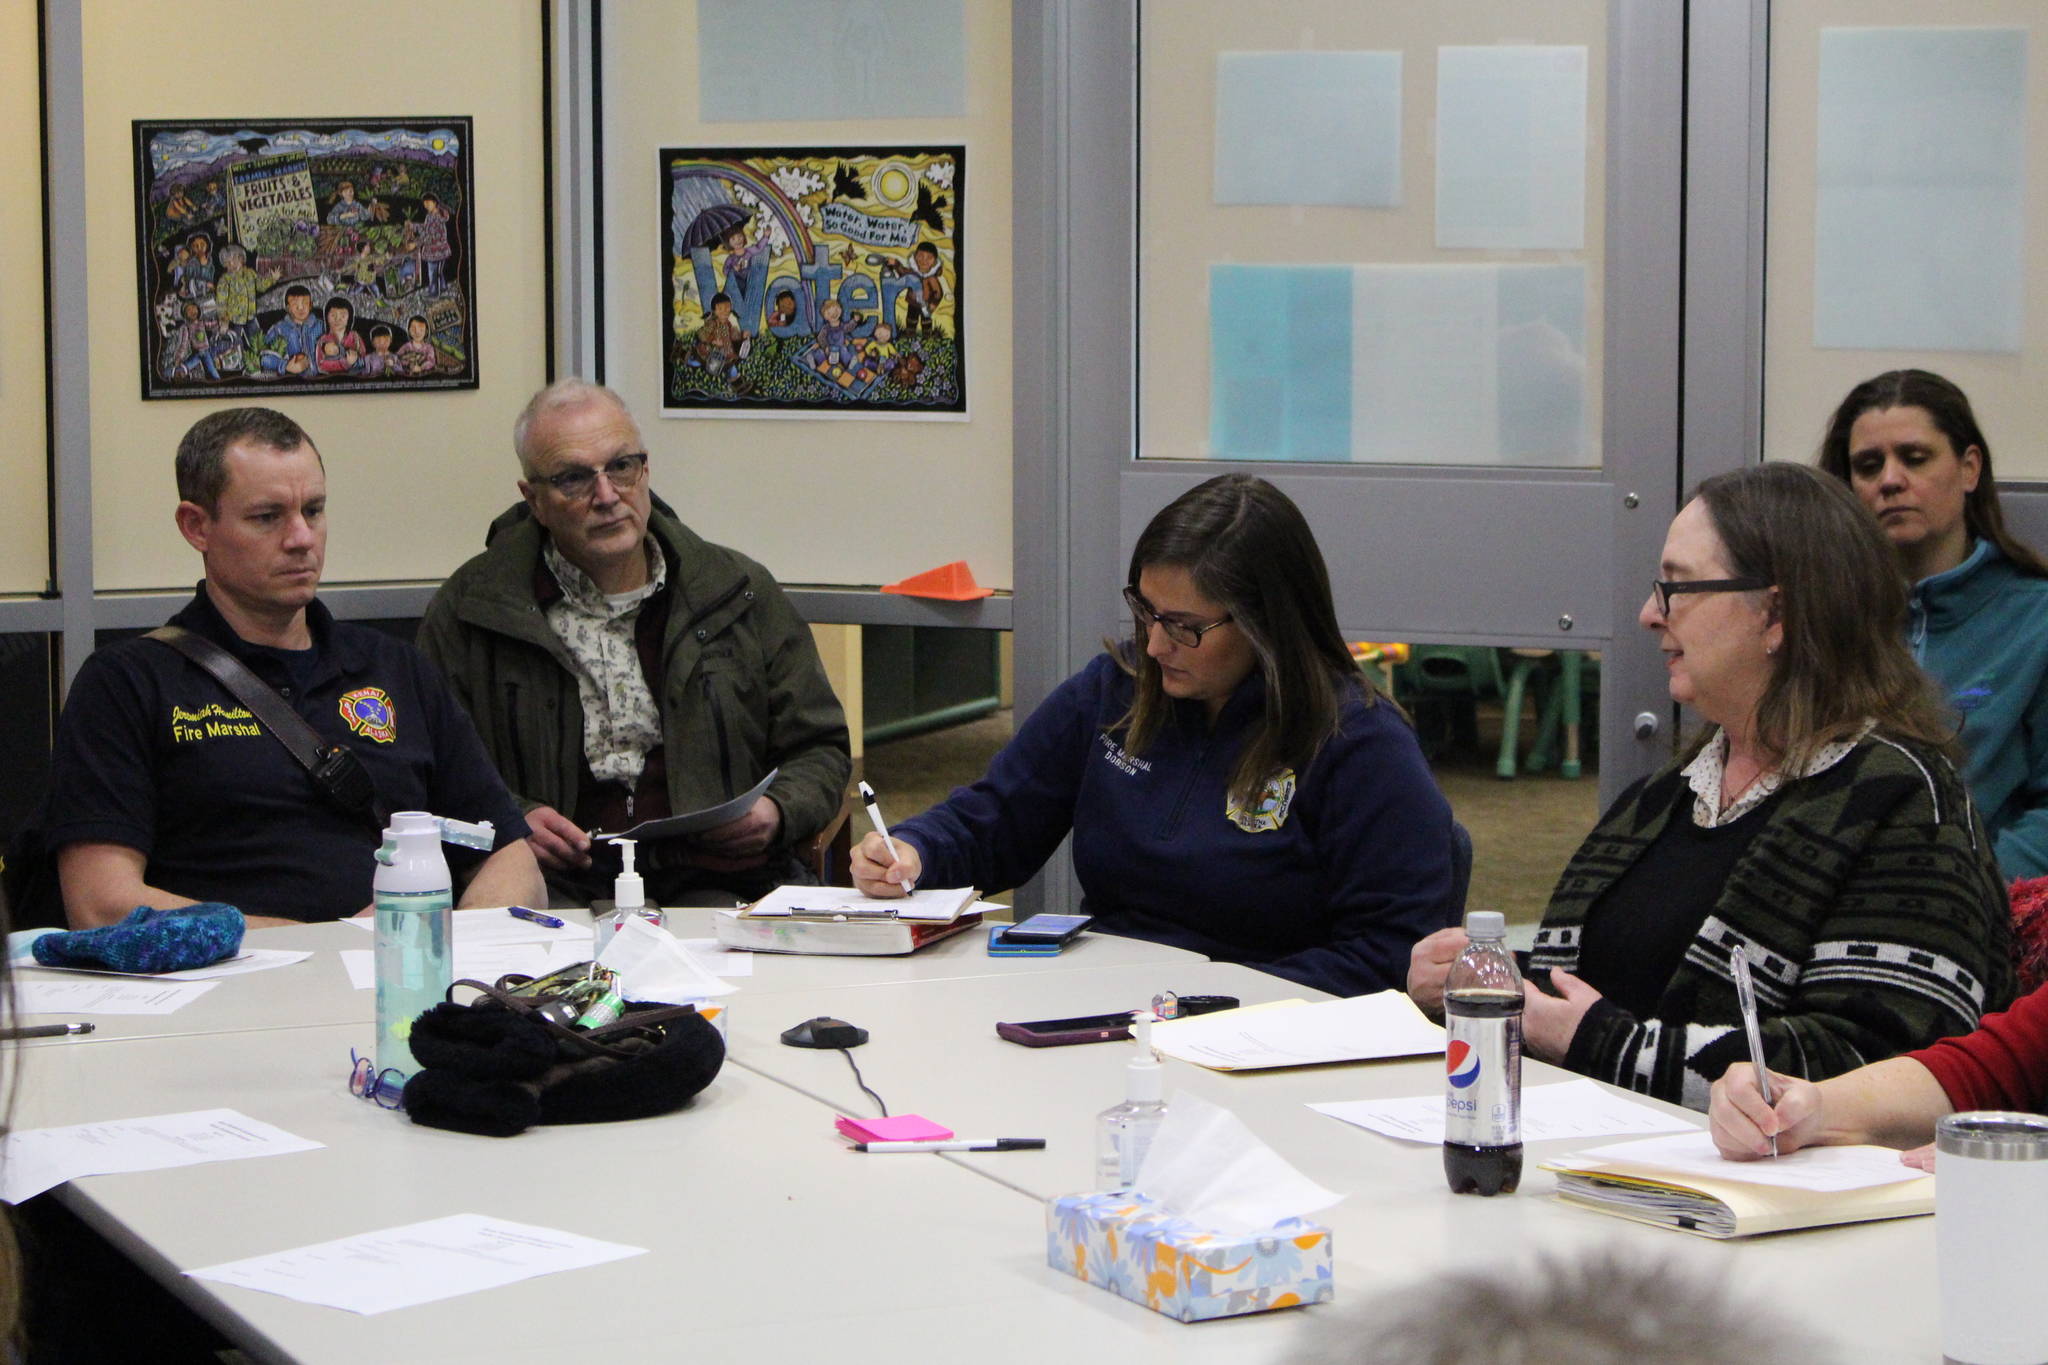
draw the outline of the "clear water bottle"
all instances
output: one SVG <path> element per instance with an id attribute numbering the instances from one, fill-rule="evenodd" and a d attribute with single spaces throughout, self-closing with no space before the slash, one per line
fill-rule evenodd
<path id="1" fill-rule="evenodd" d="M 1505 921 L 1500 912 L 1476 911 L 1467 914 L 1466 930 L 1470 943 L 1452 965 L 1445 986 L 1447 1042 L 1445 1170 L 1452 1192 L 1488 1196 L 1516 1191 L 1523 1159 L 1520 1114 L 1522 1018 L 1524 1002 L 1521 977 L 1505 941 Z"/>
<path id="2" fill-rule="evenodd" d="M 419 1067 L 409 1047 L 410 1028 L 419 1014 L 443 1000 L 452 979 L 451 913 L 453 904 L 452 877 L 442 850 L 443 822 L 428 812 L 394 812 L 377 855 L 378 866 L 374 876 L 376 1027 L 375 1064 L 380 1075 L 390 1067 L 409 1077 Z"/>

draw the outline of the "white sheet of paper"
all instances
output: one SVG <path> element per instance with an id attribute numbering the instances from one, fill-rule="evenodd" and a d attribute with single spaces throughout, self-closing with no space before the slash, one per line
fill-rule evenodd
<path id="1" fill-rule="evenodd" d="M 215 987 L 216 981 L 161 981 L 155 978 L 30 979 L 25 976 L 15 982 L 15 1011 L 22 1015 L 55 1013 L 93 1015 L 98 1014 L 160 1015 L 175 1012 Z"/>
<path id="2" fill-rule="evenodd" d="M 1401 51 L 1268 51 L 1217 53 L 1214 202 L 1221 204 L 1337 205 L 1392 208 L 1401 205 Z"/>
<path id="3" fill-rule="evenodd" d="M 511 915 L 502 907 L 454 910 L 451 920 L 451 935 L 458 949 L 476 946 L 566 942 L 588 944 L 594 931 L 586 924 L 567 920 L 561 929 L 544 926 Z"/>
<path id="4" fill-rule="evenodd" d="M 29 970 L 167 981 L 191 981 L 208 980 L 283 967 L 306 960 L 313 955 L 311 950 L 301 951 L 245 948 L 234 957 L 199 968 L 151 974 L 124 973 L 105 968 L 44 966 L 31 961 L 23 965 Z"/>
<path id="5" fill-rule="evenodd" d="M 1586 395 L 1586 285 L 1583 265 L 1365 265 L 1352 271 L 1351 390 L 1351 457 L 1353 461 L 1571 467 L 1598 464 L 1597 443 L 1588 429 Z"/>
<path id="6" fill-rule="evenodd" d="M 777 0 L 772 5 L 750 0 L 698 0 L 696 37 L 699 116 L 705 121 L 823 121 L 960 117 L 967 112 L 965 0 Z"/>
<path id="7" fill-rule="evenodd" d="M 679 940 L 683 947 L 703 970 L 724 978 L 753 976 L 756 954 L 731 949 L 720 945 L 715 938 L 693 938 Z"/>
<path id="8" fill-rule="evenodd" d="M 1588 49 L 1583 46 L 1445 46 L 1438 49 L 1436 124 L 1436 246 L 1452 248 L 1522 248 L 1576 250 L 1585 247 Z"/>
<path id="9" fill-rule="evenodd" d="M 588 936 L 583 942 L 574 946 L 530 943 L 467 945 L 458 940 L 452 958 L 452 980 L 468 978 L 494 982 L 501 976 L 512 973 L 539 976 L 559 966 L 588 959 Z M 375 983 L 374 949 L 346 949 L 338 951 L 353 986 L 357 990 L 372 988 Z M 568 948 L 573 954 L 558 962 L 553 955 L 556 946 Z"/>
<path id="10" fill-rule="evenodd" d="M 194 1278 L 251 1289 L 367 1315 L 501 1286 L 545 1274 L 597 1265 L 645 1253 L 645 1249 L 475 1214 L 460 1214 L 185 1272 Z"/>
<path id="11" fill-rule="evenodd" d="M 321 1148 L 325 1144 L 298 1137 L 229 1108 L 23 1131 L 8 1134 L 0 1151 L 0 1200 L 13 1205 L 66 1181 L 84 1176 L 161 1169 L 216 1161 L 285 1154 Z"/>
<path id="12" fill-rule="evenodd" d="M 1656 1166 L 1679 1175 L 1824 1192 L 1839 1192 L 1919 1179 L 1927 1173 L 1904 1165 L 1895 1149 L 1871 1146 L 1815 1146 L 1772 1159 L 1738 1162 L 1721 1157 L 1708 1132 L 1699 1130 L 1678 1135 L 1653 1138 L 1583 1150 L 1555 1163 L 1568 1166 L 1580 1161 L 1626 1161 Z"/>
<path id="13" fill-rule="evenodd" d="M 1247 1069 L 1423 1055 L 1444 1050 L 1445 1030 L 1426 1019 L 1405 993 L 1389 990 L 1367 996 L 1280 1009 L 1219 1012 L 1170 1021 L 1153 1027 L 1154 1048 L 1168 1056 L 1218 1069 Z"/>
<path id="14" fill-rule="evenodd" d="M 1522 1091 L 1521 1124 L 1525 1142 L 1695 1130 L 1699 1124 L 1623 1096 L 1589 1079 L 1527 1087 Z M 1440 1094 L 1359 1101 L 1309 1103 L 1310 1109 L 1398 1140 L 1439 1145 L 1444 1139 L 1444 1096 Z"/>
<path id="15" fill-rule="evenodd" d="M 1949 28 L 1826 28 L 1820 34 L 1815 200 L 1814 345 L 1822 347 L 2017 353 L 2024 333 L 2027 31 L 2017 28 Z"/>

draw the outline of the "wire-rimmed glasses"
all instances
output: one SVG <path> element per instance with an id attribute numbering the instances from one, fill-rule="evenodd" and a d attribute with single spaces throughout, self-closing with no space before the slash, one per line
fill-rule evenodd
<path id="1" fill-rule="evenodd" d="M 403 1089 L 407 1078 L 404 1072 L 392 1066 L 377 1071 L 372 1058 L 360 1056 L 351 1048 L 352 1069 L 349 1084 L 350 1092 L 358 1098 L 367 1099 L 383 1108 L 394 1110 L 403 1109 Z"/>

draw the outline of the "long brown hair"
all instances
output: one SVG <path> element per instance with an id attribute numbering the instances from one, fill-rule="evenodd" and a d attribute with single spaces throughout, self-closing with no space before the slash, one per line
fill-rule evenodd
<path id="1" fill-rule="evenodd" d="M 1953 729 L 1931 684 L 1913 660 L 1904 642 L 1908 595 L 1889 541 L 1846 485 L 1804 465 L 1769 462 L 1707 478 L 1692 495 L 1704 505 L 1724 548 L 1732 575 L 1758 578 L 1776 587 L 1783 641 L 1756 712 L 1756 740 L 1783 770 L 1799 771 L 1823 745 L 1854 737 L 1870 719 L 1889 738 L 1916 741 L 1953 757 Z"/>
<path id="2" fill-rule="evenodd" d="M 2005 525 L 1993 472 L 1991 449 L 1978 424 L 1968 398 L 1959 387 L 1940 375 L 1916 368 L 1885 372 L 1854 387 L 1834 412 L 1817 455 L 1817 466 L 1847 484 L 1851 482 L 1849 441 L 1853 425 L 1864 413 L 1906 407 L 1920 407 L 1949 441 L 1958 460 L 1973 445 L 1979 450 L 1981 463 L 1977 485 L 1965 498 L 1965 528 L 1972 537 L 1993 543 L 2003 556 L 2025 575 L 2048 578 L 2048 563 L 2032 547 L 2011 533 Z"/>
<path id="3" fill-rule="evenodd" d="M 1379 692 L 1354 661 L 1339 629 L 1323 557 L 1299 508 L 1274 485 L 1253 475 L 1229 474 L 1208 480 L 1176 499 L 1154 516 L 1134 545 L 1127 580 L 1134 588 L 1143 569 L 1154 566 L 1184 567 L 1201 595 L 1224 607 L 1250 643 L 1265 681 L 1264 713 L 1247 740 L 1231 777 L 1231 798 L 1246 803 L 1282 768 L 1304 769 L 1338 728 L 1341 704 L 1355 695 L 1374 705 Z M 1137 682 L 1130 712 L 1118 722 L 1126 749 L 1140 755 L 1172 714 L 1157 662 L 1145 652 L 1142 629 L 1135 640 L 1117 649 L 1117 658 Z"/>

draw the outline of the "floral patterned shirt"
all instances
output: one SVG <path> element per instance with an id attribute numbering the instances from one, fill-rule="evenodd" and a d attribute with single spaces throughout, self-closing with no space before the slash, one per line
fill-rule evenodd
<path id="1" fill-rule="evenodd" d="M 667 560 L 649 544 L 650 582 L 625 594 L 607 595 L 549 541 L 543 550 L 545 562 L 564 594 L 545 609 L 546 619 L 577 664 L 576 675 L 584 722 L 584 754 L 592 775 L 600 780 L 635 785 L 644 770 L 647 753 L 662 743 L 661 716 L 643 673 L 636 645 L 635 625 L 640 605 L 666 586 Z"/>

